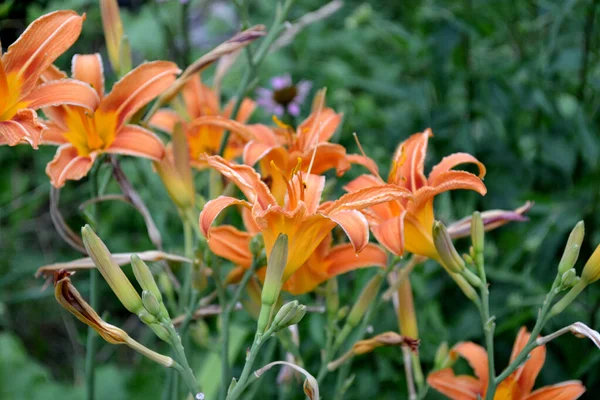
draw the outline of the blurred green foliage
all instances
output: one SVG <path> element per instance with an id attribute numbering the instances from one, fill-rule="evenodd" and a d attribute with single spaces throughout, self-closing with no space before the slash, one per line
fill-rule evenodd
<path id="1" fill-rule="evenodd" d="M 260 72 L 259 85 L 267 85 L 271 76 L 290 72 L 294 78 L 314 81 L 314 88 L 328 87 L 328 104 L 345 113 L 344 124 L 336 138 L 353 152 L 357 151 L 351 133 L 357 132 L 366 152 L 387 172 L 394 147 L 405 137 L 430 126 L 433 130 L 427 165 L 433 165 L 445 155 L 459 151 L 470 152 L 486 164 L 488 194 L 482 199 L 468 192 L 441 196 L 436 201 L 436 217 L 448 223 L 477 209 L 514 208 L 527 199 L 536 201 L 528 223 L 514 224 L 489 235 L 486 264 L 492 284 L 492 310 L 498 318 L 497 369 L 506 365 L 516 332 L 521 325 L 532 326 L 537 309 L 551 283 L 569 230 L 579 219 L 585 220 L 587 233 L 581 255 L 584 260 L 600 241 L 600 143 L 599 128 L 600 88 L 600 12 L 597 0 L 535 1 L 449 0 L 359 2 L 350 0 L 336 14 L 303 30 L 292 44 L 269 56 Z M 0 397 L 7 400 L 24 398 L 82 398 L 82 358 L 85 329 L 57 307 L 50 289 L 40 291 L 41 282 L 32 275 L 38 265 L 79 257 L 55 233 L 48 211 L 49 181 L 43 172 L 55 149 L 44 148 L 36 152 L 25 146 L 13 148 L 0 148 L 0 330 Z M 183 65 L 228 37 L 239 28 L 239 19 L 231 2 L 191 0 L 185 17 L 190 19 L 192 48 L 187 53 L 179 40 L 183 6 L 179 2 L 129 1 L 122 1 L 124 25 L 138 63 L 145 59 L 172 59 Z M 422 342 L 421 356 L 428 371 L 439 341 L 482 340 L 478 315 L 436 264 L 427 263 L 412 275 Z M 66 8 L 88 13 L 81 38 L 57 64 L 67 70 L 72 53 L 105 51 L 99 12 L 96 0 L 40 1 L 6 2 L 0 6 L 2 41 L 5 48 L 33 18 L 51 10 Z M 99 355 L 99 399 L 157 398 L 164 374 L 126 349 L 103 346 Z M 600 388 L 600 353 L 588 342 L 565 336 L 549 344 L 546 364 L 536 384 L 540 385 L 580 378 L 588 388 L 588 399 Z M 377 399 L 395 399 L 406 394 L 400 349 L 386 347 L 355 361 L 353 369 L 355 381 L 346 398 L 358 399 L 377 394 Z M 169 251 L 182 253 L 182 235 L 178 216 L 147 161 L 123 159 L 124 169 L 154 215 Z M 101 234 L 114 252 L 151 249 L 142 218 L 124 203 L 100 204 Z M 595 284 L 564 314 L 549 324 L 547 332 L 579 320 L 599 330 L 600 289 Z M 318 370 L 325 324 L 323 315 L 311 314 L 300 325 L 301 349 L 309 371 Z M 89 187 L 85 181 L 70 184 L 62 191 L 61 208 L 73 228 L 84 223 L 77 206 L 88 197 Z M 102 312 L 130 328 L 131 334 L 150 340 L 133 321 L 129 321 L 106 286 L 102 286 Z M 339 280 L 343 303 L 351 303 L 372 272 L 362 271 Z M 272 0 L 250 1 L 251 22 L 269 24 L 273 12 Z M 374 333 L 398 329 L 392 307 L 385 306 L 373 327 Z M 291 11 L 291 21 L 323 5 L 319 0 L 298 1 Z M 237 346 L 237 368 L 242 364 L 244 343 L 250 344 L 250 332 L 240 328 L 234 335 Z M 196 346 L 198 371 L 205 369 L 207 360 L 218 360 L 210 346 Z M 224 94 L 232 95 L 244 67 L 236 65 L 224 81 Z M 277 393 L 274 372 L 262 377 L 261 392 L 269 399 Z M 253 326 L 248 316 L 236 315 L 238 326 Z M 327 399 L 335 381 L 330 376 L 322 390 Z M 317 294 L 303 297 L 304 304 L 316 304 Z M 211 334 L 215 335 L 215 320 L 206 319 Z M 77 275 L 84 296 L 86 277 Z M 303 398 L 299 389 L 284 398 Z M 344 180 L 363 172 L 356 166 Z M 268 121 L 265 113 L 254 119 Z M 113 183 L 107 190 L 119 192 Z"/>

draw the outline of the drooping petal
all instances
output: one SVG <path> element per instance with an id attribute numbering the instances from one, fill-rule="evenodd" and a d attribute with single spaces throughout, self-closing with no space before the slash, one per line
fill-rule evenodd
<path id="1" fill-rule="evenodd" d="M 392 201 L 395 200 L 407 200 L 412 198 L 412 194 L 404 188 L 393 185 L 386 185 L 388 184 L 375 187 L 366 188 L 354 192 L 345 194 L 337 200 L 333 202 L 321 207 L 321 211 L 327 213 L 335 210 L 354 209 L 358 210 L 370 207 L 374 205 Z"/>
<path id="2" fill-rule="evenodd" d="M 46 167 L 46 172 L 51 180 L 51 184 L 57 188 L 59 188 L 63 186 L 67 180 L 79 180 L 87 174 L 93 164 L 96 154 L 92 153 L 88 156 L 79 156 L 77 150 L 70 144 L 64 144 L 58 148 L 57 152 L 54 158 Z"/>
<path id="3" fill-rule="evenodd" d="M 467 153 L 455 153 L 445 157 L 436 165 L 432 169 L 430 173 L 428 178 L 430 181 L 435 179 L 441 174 L 447 172 L 451 170 L 455 167 L 462 164 L 470 163 L 474 164 L 478 167 L 479 171 L 478 176 L 482 180 L 486 173 L 486 169 L 483 163 L 482 163 L 473 156 Z"/>
<path id="4" fill-rule="evenodd" d="M 326 258 L 326 262 L 330 265 L 327 271 L 330 277 L 342 274 L 358 268 L 369 267 L 385 267 L 387 264 L 387 256 L 384 250 L 375 244 L 370 243 L 365 246 L 361 252 L 356 253 L 352 245 L 348 244 L 339 245 L 332 248 Z"/>
<path id="5" fill-rule="evenodd" d="M 162 61 L 155 61 L 142 64 L 127 74 L 113 86 L 111 91 L 102 101 L 98 109 L 100 113 L 115 113 L 117 116 L 117 126 L 121 125 L 132 115 L 171 85 L 175 80 L 175 75 L 180 72 L 179 68 L 172 62 Z"/>
<path id="6" fill-rule="evenodd" d="M 338 211 L 328 214 L 328 217 L 342 228 L 350 240 L 356 253 L 361 252 L 367 244 L 369 239 L 369 225 L 365 216 L 359 210 L 345 210 L 343 211 Z"/>
<path id="7" fill-rule="evenodd" d="M 372 175 L 362 175 L 349 182 L 343 189 L 350 193 L 364 189 L 386 185 L 380 178 Z M 383 203 L 370 206 L 370 209 L 376 214 L 378 218 L 384 221 L 399 215 L 401 210 L 399 205 L 392 206 L 392 203 Z"/>
<path id="8" fill-rule="evenodd" d="M 246 268 L 250 268 L 252 261 L 252 254 L 249 248 L 250 242 L 253 236 L 246 232 L 241 231 L 230 225 L 222 225 L 224 226 L 212 227 L 209 232 L 210 238 L 208 243 L 209 247 L 214 254 L 231 261 L 236 264 Z"/>
<path id="9" fill-rule="evenodd" d="M 74 55 L 72 61 L 72 77 L 78 80 L 89 84 L 96 92 L 101 100 L 104 95 L 104 76 L 102 59 L 99 53 L 92 54 L 82 55 L 78 54 Z"/>
<path id="10" fill-rule="evenodd" d="M 533 207 L 534 203 L 530 201 L 528 201 L 520 207 L 514 210 L 489 210 L 481 213 L 485 231 L 493 230 L 513 221 L 521 222 L 529 220 L 524 214 L 528 212 Z M 471 223 L 472 216 L 468 216 L 448 226 L 448 232 L 453 239 L 464 237 L 470 235 Z"/>
<path id="11" fill-rule="evenodd" d="M 85 16 L 79 16 L 76 12 L 63 10 L 50 13 L 42 16 L 31 23 L 19 39 L 10 46 L 2 58 L 7 74 L 15 73 L 20 77 L 22 84 L 20 93 L 27 94 L 37 82 L 41 74 L 65 51 L 75 42 L 80 33 Z"/>
<path id="12" fill-rule="evenodd" d="M 199 225 L 202 232 L 204 236 L 209 237 L 209 229 L 217 216 L 226 208 L 232 205 L 237 205 L 235 204 L 243 205 L 247 207 L 252 207 L 248 202 L 230 197 L 224 196 L 219 196 L 219 197 L 210 201 L 206 203 L 199 217 Z"/>
<path id="13" fill-rule="evenodd" d="M 182 89 L 182 93 L 187 109 L 190 118 L 193 119 L 203 116 L 214 116 L 219 115 L 220 111 L 219 100 L 214 91 L 212 90 L 201 82 L 199 74 L 195 74 L 189 78 Z"/>
<path id="14" fill-rule="evenodd" d="M 449 171 L 438 175 L 435 180 L 430 181 L 428 186 L 421 187 L 420 189 L 415 192 L 414 201 L 412 208 L 415 212 L 421 208 L 425 204 L 439 194 L 447 191 L 461 189 L 472 190 L 482 195 L 486 195 L 487 191 L 484 183 L 475 175 L 464 171 Z"/>
<path id="15" fill-rule="evenodd" d="M 582 383 L 577 380 L 572 380 L 549 386 L 546 386 L 535 391 L 525 398 L 525 400 L 574 400 L 579 398 L 586 390 Z"/>
<path id="16" fill-rule="evenodd" d="M 398 146 L 393 158 L 393 164 L 388 181 L 389 183 L 393 183 L 406 188 L 414 192 L 428 183 L 424 173 L 424 165 L 429 137 L 433 136 L 430 129 L 427 129 L 423 132 L 414 134 Z"/>
<path id="17" fill-rule="evenodd" d="M 518 369 L 516 374 L 517 384 L 521 393 L 530 393 L 532 390 L 536 379 L 545 361 L 546 350 L 545 346 L 538 346 L 530 353 L 526 362 Z M 511 362 L 515 358 L 526 345 L 530 337 L 530 335 L 525 327 L 521 327 L 515 341 L 511 357 Z"/>
<path id="18" fill-rule="evenodd" d="M 406 214 L 405 210 L 399 216 L 391 217 L 380 224 L 372 227 L 371 229 L 377 241 L 392 253 L 399 256 L 403 254 L 404 250 L 404 218 Z"/>
<path id="19" fill-rule="evenodd" d="M 486 350 L 483 347 L 472 342 L 461 342 L 454 346 L 453 350 L 457 352 L 462 357 L 466 359 L 481 383 L 481 387 L 485 393 L 489 377 L 488 362 L 488 358 Z"/>
<path id="20" fill-rule="evenodd" d="M 468 376 L 456 376 L 450 367 L 428 374 L 427 381 L 432 387 L 452 400 L 477 400 L 483 393 L 480 382 L 475 378 Z"/>
<path id="21" fill-rule="evenodd" d="M 165 149 L 163 144 L 159 137 L 152 132 L 137 125 L 125 125 L 118 130 L 115 139 L 112 143 L 106 150 L 107 153 L 130 155 L 140 157 L 149 158 L 158 161 L 162 159 L 165 153 Z"/>
<path id="22" fill-rule="evenodd" d="M 181 118 L 175 111 L 167 109 L 158 109 L 149 121 L 149 125 L 153 127 L 161 130 L 170 134 L 172 134 L 175 126 L 177 122 L 182 122 Z"/>
<path id="23" fill-rule="evenodd" d="M 0 137 L 2 141 L 10 146 L 16 145 L 22 142 L 27 142 L 36 150 L 41 140 L 43 130 L 46 128 L 44 124 L 38 120 L 36 112 L 30 109 L 23 109 L 18 111 L 16 115 L 10 120 L 4 121 L 0 121 Z"/>
<path id="24" fill-rule="evenodd" d="M 71 79 L 62 79 L 64 80 L 50 81 L 40 85 L 33 89 L 30 94 L 21 101 L 26 104 L 28 108 L 37 109 L 44 107 L 66 104 L 85 108 L 92 111 L 95 110 L 99 103 L 99 98 L 95 91 L 86 83 Z"/>
<path id="25" fill-rule="evenodd" d="M 356 154 L 348 154 L 347 157 L 348 161 L 352 164 L 357 164 L 362 166 L 366 168 L 369 172 L 375 176 L 379 176 L 379 169 L 375 161 L 368 157 L 362 155 Z"/>

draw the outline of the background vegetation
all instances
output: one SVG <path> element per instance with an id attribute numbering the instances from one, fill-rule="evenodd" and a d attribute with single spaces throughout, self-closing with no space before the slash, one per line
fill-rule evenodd
<path id="1" fill-rule="evenodd" d="M 336 140 L 356 151 L 351 133 L 356 131 L 367 153 L 387 172 L 392 151 L 402 139 L 429 126 L 433 129 L 428 166 L 437 162 L 443 155 L 457 151 L 469 151 L 486 164 L 488 195 L 482 198 L 463 192 L 437 198 L 437 217 L 447 222 L 460 218 L 474 209 L 514 208 L 526 200 L 536 201 L 528 223 L 511 225 L 489 235 L 487 265 L 492 286 L 492 309 L 498 318 L 497 366 L 506 365 L 518 327 L 531 324 L 551 282 L 569 230 L 579 219 L 585 220 L 587 233 L 582 258 L 589 256 L 600 239 L 600 138 L 598 134 L 600 99 L 600 8 L 597 0 L 513 0 L 389 1 L 365 2 L 349 0 L 332 16 L 303 30 L 292 44 L 267 57 L 258 84 L 265 87 L 272 76 L 288 72 L 296 79 L 313 80 L 313 88 L 328 87 L 328 103 L 346 116 Z M 55 149 L 0 148 L 0 395 L 1 399 L 83 398 L 83 326 L 61 310 L 49 289 L 32 276 L 37 266 L 78 257 L 55 233 L 48 210 L 49 180 L 43 172 Z M 232 4 L 226 1 L 194 0 L 183 6 L 177 1 L 162 2 L 133 0 L 122 1 L 124 23 L 137 59 L 172 59 L 182 66 L 237 31 L 240 22 Z M 422 342 L 421 353 L 428 371 L 439 341 L 480 340 L 482 336 L 477 313 L 435 264 L 427 264 L 412 274 Z M 71 53 L 105 52 L 97 1 L 89 0 L 6 1 L 0 7 L 0 30 L 4 50 L 31 21 L 45 12 L 67 8 L 88 13 L 82 36 L 68 54 L 60 58 L 59 67 L 69 69 Z M 164 375 L 159 369 L 125 349 L 106 344 L 99 352 L 99 399 L 157 399 Z M 588 342 L 565 336 L 548 345 L 547 361 L 536 384 L 540 385 L 580 378 L 588 388 L 587 399 L 600 389 L 600 353 Z M 358 399 L 377 394 L 377 399 L 395 399 L 406 394 L 400 349 L 387 348 L 363 357 L 354 364 L 355 381 L 347 399 Z M 170 252 L 182 252 L 180 219 L 148 162 L 124 158 L 123 166 L 153 213 Z M 107 203 L 100 206 L 102 236 L 114 252 L 151 249 L 142 220 L 127 204 Z M 216 342 L 214 317 L 196 326 L 194 362 L 205 386 L 217 381 L 214 372 L 219 361 L 210 344 Z M 599 330 L 600 289 L 593 284 L 566 313 L 550 323 L 548 330 L 579 320 Z M 307 370 L 316 372 L 323 340 L 323 316 L 311 313 L 299 327 Z M 78 205 L 90 196 L 86 180 L 70 184 L 62 191 L 61 208 L 72 227 L 82 226 Z M 103 289 L 102 311 L 144 340 L 151 340 L 133 316 L 129 320 L 106 285 Z M 251 340 L 250 319 L 238 312 L 232 337 L 238 367 Z M 340 279 L 342 298 L 350 304 L 372 272 L 364 271 Z M 251 22 L 269 24 L 274 7 L 271 0 L 250 1 Z M 392 306 L 385 306 L 372 330 L 377 333 L 397 328 Z M 322 5 L 321 0 L 298 0 L 291 12 L 292 21 Z M 261 390 L 268 399 L 279 391 L 272 371 L 263 379 Z M 225 79 L 225 94 L 232 94 L 243 69 L 237 65 Z M 189 20 L 191 46 L 189 53 L 180 37 L 183 17 Z M 322 299 L 313 293 L 302 299 L 305 304 L 318 304 Z M 78 276 L 78 285 L 85 297 L 85 276 Z M 282 398 L 303 398 L 298 389 Z M 253 121 L 268 121 L 269 115 L 258 113 Z M 345 179 L 362 172 L 356 166 Z"/>

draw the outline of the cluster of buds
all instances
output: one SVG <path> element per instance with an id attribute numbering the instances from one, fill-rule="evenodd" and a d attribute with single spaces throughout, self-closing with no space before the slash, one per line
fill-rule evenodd
<path id="1" fill-rule="evenodd" d="M 166 342 L 170 342 L 170 336 L 163 322 L 171 319 L 163 302 L 161 293 L 148 266 L 135 254 L 131 256 L 131 262 L 136 279 L 143 290 L 140 296 L 120 267 L 115 262 L 106 246 L 87 224 L 82 230 L 83 243 L 90 257 L 112 290 L 126 309 L 139 317 L 142 322 L 149 326 L 158 337 Z"/>

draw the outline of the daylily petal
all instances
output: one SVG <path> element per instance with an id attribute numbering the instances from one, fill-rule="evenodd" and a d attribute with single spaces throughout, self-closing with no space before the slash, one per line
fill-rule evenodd
<path id="1" fill-rule="evenodd" d="M 161 130 L 170 134 L 172 134 L 176 123 L 183 121 L 180 116 L 174 111 L 167 109 L 158 109 L 155 113 L 150 120 L 149 123 L 150 126 Z"/>
<path id="2" fill-rule="evenodd" d="M 45 124 L 47 128 L 43 132 L 42 143 L 48 145 L 57 145 L 59 146 L 68 142 L 64 135 L 65 131 L 60 127 L 53 121 L 46 121 Z"/>
<path id="3" fill-rule="evenodd" d="M 40 75 L 65 51 L 75 42 L 81 32 L 82 24 L 85 18 L 72 11 L 64 11 L 53 12 L 42 16 L 31 23 L 19 39 L 10 46 L 2 58 L 7 74 L 16 73 L 22 78 L 22 93 L 27 94 L 36 83 Z"/>
<path id="4" fill-rule="evenodd" d="M 350 193 L 369 188 L 385 185 L 387 184 L 379 178 L 372 175 L 362 175 L 349 182 L 343 189 Z M 392 207 L 390 203 L 382 203 L 369 207 L 380 219 L 384 221 L 399 215 L 398 207 Z"/>
<path id="5" fill-rule="evenodd" d="M 487 190 L 484 184 L 476 175 L 463 171 L 450 171 L 439 174 L 436 179 L 429 182 L 429 186 L 425 186 L 416 191 L 412 208 L 415 212 L 421 208 L 427 202 L 439 194 L 449 190 L 464 189 L 475 191 L 482 195 L 486 194 Z"/>
<path id="6" fill-rule="evenodd" d="M 520 393 L 530 393 L 533 388 L 536 379 L 545 361 L 546 350 L 545 346 L 538 346 L 529 354 L 529 358 L 527 360 L 516 372 L 516 378 Z M 530 335 L 525 327 L 522 327 L 516 337 L 511 356 L 511 362 L 515 358 L 526 345 L 530 337 Z"/>
<path id="7" fill-rule="evenodd" d="M 251 266 L 253 257 L 249 249 L 249 245 L 253 235 L 239 230 L 232 226 L 228 225 L 212 227 L 209 232 L 210 238 L 208 244 L 211 251 L 215 254 L 247 269 Z"/>
<path id="8" fill-rule="evenodd" d="M 42 132 L 47 127 L 38 120 L 36 112 L 30 109 L 23 109 L 18 111 L 16 115 L 10 120 L 4 121 L 0 121 L 0 139 L 10 146 L 16 145 L 22 142 L 29 142 L 33 148 L 37 149 L 41 140 Z"/>
<path id="9" fill-rule="evenodd" d="M 218 116 L 201 116 L 192 121 L 190 125 L 190 129 L 199 127 L 204 126 L 210 126 L 217 127 L 230 130 L 233 133 L 239 136 L 243 141 L 249 141 L 252 137 L 252 133 L 248 130 L 246 126 L 236 121 L 228 119 L 224 117 Z"/>
<path id="10" fill-rule="evenodd" d="M 357 164 L 362 166 L 366 168 L 369 172 L 375 176 L 379 176 L 379 169 L 375 161 L 368 157 L 362 155 L 354 154 L 347 154 L 347 160 L 352 164 Z"/>
<path id="11" fill-rule="evenodd" d="M 98 95 L 99 99 L 102 99 L 104 95 L 104 76 L 102 59 L 99 53 L 83 55 L 78 54 L 74 55 L 72 61 L 72 76 L 73 78 L 88 84 L 95 90 Z"/>
<path id="12" fill-rule="evenodd" d="M 327 271 L 330 277 L 345 273 L 355 269 L 374 266 L 379 267 L 385 267 L 387 264 L 387 256 L 384 250 L 380 247 L 370 243 L 365 246 L 361 252 L 356 253 L 352 245 L 348 244 L 339 245 L 332 248 L 330 253 L 326 256 L 326 262 L 330 265 Z"/>
<path id="13" fill-rule="evenodd" d="M 288 190 L 286 194 L 284 202 L 285 206 L 289 209 L 294 209 L 296 205 L 290 206 L 290 198 L 292 194 L 296 195 L 299 193 L 303 193 L 304 203 L 309 214 L 314 214 L 317 210 L 321 201 L 321 197 L 325 184 L 325 177 L 323 176 L 302 173 L 301 175 L 295 175 L 292 179 L 290 187 L 293 191 L 291 194 Z M 292 201 L 296 202 L 297 198 Z"/>
<path id="14" fill-rule="evenodd" d="M 54 158 L 46 167 L 46 172 L 51 180 L 51 184 L 57 188 L 62 187 L 67 180 L 79 180 L 87 174 L 94 162 L 96 155 L 95 153 L 90 154 L 90 156 L 79 156 L 77 150 L 70 144 L 64 144 L 58 148 L 57 152 Z"/>
<path id="15" fill-rule="evenodd" d="M 355 192 L 345 194 L 337 200 L 321 208 L 323 212 L 331 212 L 335 210 L 350 209 L 356 209 L 358 210 L 370 207 L 374 205 L 396 200 L 412 198 L 412 194 L 404 188 L 393 185 L 385 185 L 362 189 Z"/>
<path id="16" fill-rule="evenodd" d="M 477 400 L 482 393 L 481 384 L 477 379 L 469 376 L 456 376 L 450 367 L 428 374 L 427 381 L 432 387 L 452 400 Z"/>
<path id="17" fill-rule="evenodd" d="M 107 153 L 121 154 L 149 158 L 158 161 L 162 159 L 165 153 L 165 149 L 163 144 L 159 137 L 152 132 L 137 125 L 125 125 L 118 130 L 114 141 L 106 150 Z"/>
<path id="18" fill-rule="evenodd" d="M 256 103 L 251 99 L 245 98 L 242 103 L 235 118 L 236 121 L 242 123 L 246 123 L 246 122 L 254 111 L 256 107 Z M 234 105 L 235 99 L 232 99 L 227 105 L 224 110 L 223 115 L 225 117 L 230 118 L 231 112 Z"/>
<path id="19" fill-rule="evenodd" d="M 407 211 L 403 211 L 399 216 L 389 218 L 382 223 L 371 227 L 371 230 L 377 241 L 392 253 L 399 256 L 403 254 L 404 250 L 404 218 Z"/>
<path id="20" fill-rule="evenodd" d="M 22 101 L 31 109 L 38 109 L 42 107 L 55 106 L 63 104 L 67 104 L 82 107 L 92 111 L 95 110 L 99 103 L 99 98 L 95 91 L 86 83 L 71 79 L 62 79 L 64 80 L 50 81 L 40 85 L 33 89 Z"/>
<path id="21" fill-rule="evenodd" d="M 195 74 L 187 80 L 182 90 L 182 93 L 187 109 L 190 118 L 193 119 L 203 116 L 214 116 L 219 114 L 220 107 L 218 98 L 213 90 L 212 90 L 201 82 L 199 74 Z"/>
<path id="22" fill-rule="evenodd" d="M 121 44 L 123 36 L 123 27 L 120 15 L 118 3 L 116 0 L 112 0 L 110 1 L 100 1 L 100 8 L 107 51 L 111 65 L 114 67 L 119 65 Z"/>
<path id="23" fill-rule="evenodd" d="M 175 80 L 175 75 L 180 72 L 179 68 L 174 63 L 165 61 L 155 61 L 142 64 L 127 74 L 113 86 L 111 91 L 102 101 L 97 111 L 105 113 L 115 113 L 117 116 L 117 126 L 121 125 L 132 115 L 171 85 Z"/>
<path id="24" fill-rule="evenodd" d="M 320 143 L 313 147 L 301 157 L 303 162 L 303 170 L 307 169 L 311 163 L 312 158 L 314 153 L 314 161 L 310 173 L 319 175 L 335 167 L 337 176 L 343 175 L 351 166 L 350 162 L 347 160 L 346 151 L 344 147 L 338 144 L 328 143 Z"/>
<path id="25" fill-rule="evenodd" d="M 428 183 L 424 173 L 424 165 L 428 141 L 429 137 L 433 135 L 430 129 L 426 129 L 424 132 L 414 134 L 399 145 L 393 157 L 394 163 L 390 172 L 389 183 L 393 183 L 406 188 L 414 192 Z"/>
<path id="26" fill-rule="evenodd" d="M 226 208 L 232 205 L 238 204 L 243 205 L 247 207 L 252 207 L 248 202 L 230 197 L 224 196 L 219 196 L 219 197 L 210 201 L 206 203 L 199 217 L 199 222 L 200 228 L 204 236 L 209 237 L 209 230 L 215 218 Z"/>
<path id="27" fill-rule="evenodd" d="M 359 210 L 347 210 L 343 211 L 338 211 L 328 214 L 328 217 L 342 228 L 345 232 L 353 246 L 356 253 L 362 251 L 367 244 L 369 239 L 369 226 L 366 218 Z"/>
<path id="28" fill-rule="evenodd" d="M 254 166 L 258 162 L 269 154 L 275 147 L 256 140 L 250 140 L 244 147 L 243 155 L 242 158 L 245 165 Z"/>
<path id="29" fill-rule="evenodd" d="M 342 114 L 337 114 L 332 108 L 327 108 L 312 113 L 297 129 L 298 141 L 298 145 L 301 150 L 306 151 L 314 147 L 317 143 L 329 141 L 337 129 L 342 119 Z"/>
<path id="30" fill-rule="evenodd" d="M 462 342 L 455 345 L 453 348 L 460 356 L 466 359 L 481 383 L 482 391 L 485 392 L 487 387 L 489 375 L 488 364 L 488 358 L 486 350 L 483 347 L 472 342 Z"/>
<path id="31" fill-rule="evenodd" d="M 481 179 L 486 175 L 486 169 L 484 164 L 479 161 L 473 156 L 467 153 L 455 153 L 450 155 L 443 158 L 437 165 L 433 167 L 430 173 L 428 178 L 430 181 L 436 179 L 441 173 L 447 172 L 451 170 L 455 167 L 462 164 L 469 163 L 473 163 L 478 167 L 479 171 L 478 177 Z"/>
<path id="32" fill-rule="evenodd" d="M 541 388 L 533 392 L 524 399 L 528 400 L 574 400 L 580 397 L 586 390 L 582 383 L 576 380 L 567 381 L 557 384 Z"/>

